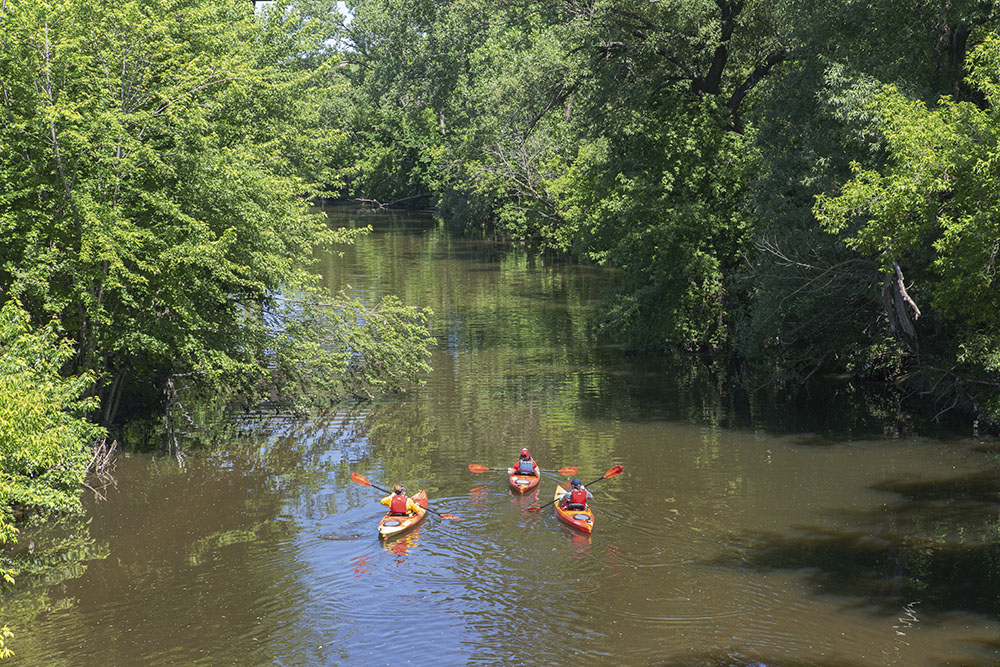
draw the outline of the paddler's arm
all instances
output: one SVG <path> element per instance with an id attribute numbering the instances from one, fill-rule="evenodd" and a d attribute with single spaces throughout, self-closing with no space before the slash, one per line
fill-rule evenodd
<path id="1" fill-rule="evenodd" d="M 386 506 L 390 506 L 391 504 L 392 495 L 391 495 L 384 497 L 380 502 L 381 504 Z"/>
<path id="2" fill-rule="evenodd" d="M 415 514 L 420 512 L 423 508 L 410 498 L 407 498 L 407 511 L 411 512 Z"/>

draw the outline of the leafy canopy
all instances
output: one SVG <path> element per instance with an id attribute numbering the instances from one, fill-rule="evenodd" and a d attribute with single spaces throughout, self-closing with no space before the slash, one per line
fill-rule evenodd
<path id="1" fill-rule="evenodd" d="M 1000 72 L 1000 37 L 991 34 L 971 53 L 969 83 L 981 90 L 987 102 L 982 106 L 943 96 L 934 107 L 907 98 L 894 86 L 886 86 L 871 103 L 886 141 L 887 165 L 879 170 L 852 164 L 853 176 L 836 195 L 817 198 L 815 213 L 827 231 L 839 235 L 851 250 L 877 259 L 883 272 L 891 272 L 896 263 L 913 283 L 908 293 L 921 307 L 924 319 L 931 318 L 948 332 L 954 358 L 973 372 L 994 374 L 1000 370 L 1000 297 L 997 290 L 996 265 L 1000 243 L 1000 117 L 997 112 Z"/>
<path id="2" fill-rule="evenodd" d="M 0 308 L 0 542 L 14 541 L 13 507 L 47 513 L 80 510 L 79 492 L 89 458 L 88 445 L 104 431 L 86 419 L 85 412 L 95 406 L 95 399 L 84 397 L 93 379 L 88 375 L 62 377 L 61 368 L 74 354 L 69 341 L 59 339 L 54 324 L 40 329 L 32 329 L 27 314 L 16 301 L 9 301 Z"/>
<path id="3" fill-rule="evenodd" d="M 93 370 L 105 422 L 111 423 L 120 409 L 158 401 L 167 377 L 183 375 L 208 387 L 314 386 L 319 371 L 327 388 L 344 369 L 345 352 L 318 342 L 337 316 L 315 317 L 286 303 L 323 301 L 307 263 L 316 246 L 350 242 L 352 232 L 331 230 L 307 205 L 307 197 L 329 193 L 342 181 L 347 139 L 329 114 L 344 83 L 329 47 L 335 2 L 278 2 L 256 18 L 252 3 L 221 0 L 108 1 L 44 0 L 31 3 L 7 3 L 0 17 L 5 37 L 0 44 L 0 240 L 0 288 L 20 299 L 36 323 L 55 318 L 79 347 L 69 366 L 76 371 Z M 279 366 L 286 370 L 277 380 L 271 371 Z"/>

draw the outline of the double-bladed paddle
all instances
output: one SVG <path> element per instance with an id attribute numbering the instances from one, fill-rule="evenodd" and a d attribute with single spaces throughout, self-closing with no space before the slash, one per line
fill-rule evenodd
<path id="1" fill-rule="evenodd" d="M 351 478 L 354 482 L 364 486 L 368 486 L 387 493 L 392 493 L 391 491 L 382 488 L 372 483 L 365 477 L 357 473 L 351 473 Z M 459 519 L 460 517 L 450 514 L 444 514 L 432 509 L 429 507 L 423 508 L 445 519 Z"/>
<path id="2" fill-rule="evenodd" d="M 577 474 L 578 468 L 574 466 L 568 466 L 555 470 L 551 470 L 539 469 L 539 472 L 553 473 L 557 473 L 565 476 L 569 476 Z M 474 473 L 482 473 L 490 471 L 500 471 L 507 472 L 508 468 L 492 468 L 478 464 L 469 464 L 468 469 Z"/>
<path id="3" fill-rule="evenodd" d="M 611 468 L 601 477 L 582 486 L 588 487 L 600 481 L 616 476 L 623 471 L 622 465 L 616 465 Z M 537 512 L 546 507 L 555 503 L 557 498 L 538 507 L 527 508 L 529 512 Z"/>

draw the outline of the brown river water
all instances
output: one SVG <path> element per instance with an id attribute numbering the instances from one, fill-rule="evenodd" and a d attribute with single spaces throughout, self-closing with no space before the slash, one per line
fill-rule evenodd
<path id="1" fill-rule="evenodd" d="M 13 628 L 14 665 L 783 665 L 988 665 L 1000 663 L 1000 471 L 997 442 L 968 434 L 931 434 L 910 417 L 844 386 L 821 389 L 806 399 L 741 396 L 702 365 L 628 357 L 595 339 L 590 319 L 616 274 L 600 269 L 544 261 L 485 241 L 454 238 L 434 219 L 366 214 L 335 209 L 333 224 L 375 225 L 375 232 L 320 267 L 330 286 L 368 298 L 392 292 L 408 303 L 434 308 L 434 369 L 423 386 L 392 400 L 338 407 L 316 418 L 244 416 L 201 444 L 188 444 L 183 461 L 158 453 L 123 456 L 103 502 L 88 494 L 85 516 L 25 532 L 18 549 L 41 555 L 40 563 L 5 591 L 0 621 Z M 587 537 L 557 522 L 550 506 L 536 513 L 527 508 L 550 500 L 558 476 L 547 476 L 536 495 L 513 497 L 502 473 L 472 474 L 468 464 L 507 467 L 526 446 L 544 469 L 575 465 L 587 483 L 619 463 L 625 472 L 592 485 L 595 532 Z M 432 508 L 458 519 L 431 517 L 411 533 L 384 544 L 375 537 L 382 493 L 351 482 L 352 471 L 385 488 L 397 482 L 429 492 Z"/>

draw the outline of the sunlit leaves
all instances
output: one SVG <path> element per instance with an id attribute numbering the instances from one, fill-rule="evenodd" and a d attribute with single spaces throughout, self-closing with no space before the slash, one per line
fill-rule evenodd
<path id="1" fill-rule="evenodd" d="M 995 107 L 998 90 L 994 83 L 1000 74 L 1000 40 L 990 36 L 973 53 L 970 59 L 975 66 L 968 80 L 981 87 L 989 103 L 985 109 L 945 97 L 933 108 L 909 99 L 890 86 L 873 100 L 890 157 L 887 166 L 878 170 L 853 166 L 853 177 L 836 196 L 819 198 L 816 214 L 829 231 L 839 234 L 851 249 L 879 259 L 885 272 L 896 261 L 915 282 L 910 292 L 938 318 L 954 338 L 958 360 L 994 373 L 1000 369 L 995 350 L 1000 349 L 996 271 L 995 267 L 1000 243 L 1000 183 L 997 170 L 1000 127 Z"/>
<path id="2" fill-rule="evenodd" d="M 101 430 L 85 418 L 83 411 L 95 407 L 95 400 L 82 398 L 92 382 L 89 376 L 63 378 L 59 371 L 73 354 L 71 344 L 58 339 L 51 327 L 37 331 L 30 327 L 27 314 L 13 301 L 9 301 L 0 308 L 0 541 L 11 541 L 15 533 L 12 523 L 12 507 L 43 512 L 79 510 L 79 491 L 88 459 L 86 446 L 101 434 Z"/>
<path id="3" fill-rule="evenodd" d="M 749 75 L 770 56 L 783 58 L 789 47 L 780 40 L 771 3 L 694 1 L 682 3 L 614 2 L 533 2 L 514 5 L 485 0 L 438 4 L 359 0 L 348 32 L 355 36 L 357 68 L 351 75 L 370 110 L 371 133 L 358 142 L 364 148 L 357 185 L 411 191 L 419 185 L 440 193 L 446 212 L 463 225 L 490 225 L 514 243 L 591 258 L 624 269 L 627 277 L 610 313 L 608 331 L 632 347 L 715 346 L 726 338 L 724 318 L 728 274 L 745 242 L 745 225 L 737 210 L 739 185 L 754 157 L 740 118 L 746 93 L 759 79 Z"/>
<path id="4" fill-rule="evenodd" d="M 330 43 L 337 23 L 336 3 L 323 0 L 272 3 L 257 17 L 252 4 L 208 0 L 166 0 L 159 3 L 51 0 L 26 6 L 7 4 L 3 18 L 7 36 L 0 46 L 0 85 L 4 92 L 0 130 L 0 227 L 4 241 L 0 254 L 0 286 L 21 300 L 37 322 L 56 317 L 81 348 L 71 364 L 78 369 L 94 369 L 106 420 L 113 420 L 121 401 L 154 402 L 165 378 L 175 374 L 198 379 L 205 385 L 267 383 L 272 352 L 281 347 L 266 316 L 281 294 L 292 293 L 320 300 L 307 264 L 317 246 L 349 241 L 352 233 L 330 231 L 322 216 L 309 211 L 307 197 L 329 193 L 341 184 L 348 154 L 341 118 L 332 117 L 344 85 Z M 322 336 L 299 324 L 282 335 Z"/>

